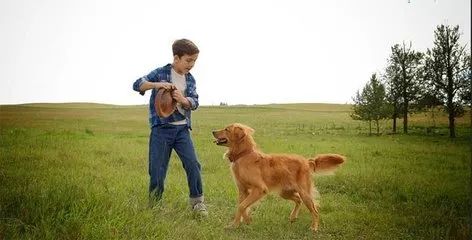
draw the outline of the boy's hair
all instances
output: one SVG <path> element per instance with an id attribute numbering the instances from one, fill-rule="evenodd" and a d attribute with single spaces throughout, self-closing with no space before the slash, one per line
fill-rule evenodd
<path id="1" fill-rule="evenodd" d="M 189 55 L 193 55 L 199 53 L 199 50 L 197 46 L 191 41 L 187 39 L 181 39 L 174 41 L 172 47 L 174 57 L 176 55 L 179 57 L 181 57 L 186 54 Z"/>

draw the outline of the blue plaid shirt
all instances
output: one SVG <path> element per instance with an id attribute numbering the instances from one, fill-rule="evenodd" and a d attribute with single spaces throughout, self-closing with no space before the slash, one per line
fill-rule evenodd
<path id="1" fill-rule="evenodd" d="M 190 103 L 191 107 L 190 110 L 184 109 L 184 114 L 182 114 L 178 111 L 174 111 L 173 114 L 166 118 L 160 118 L 157 114 L 155 108 L 155 98 L 157 94 L 157 90 L 153 88 L 149 103 L 149 122 L 151 128 L 158 125 L 174 122 L 186 119 L 187 121 L 187 126 L 191 129 L 191 110 L 195 110 L 198 108 L 199 104 L 198 99 L 198 95 L 196 91 L 196 84 L 195 80 L 192 75 L 189 73 L 185 75 L 186 79 L 186 87 L 185 96 Z M 147 75 L 136 80 L 133 84 L 133 90 L 137 91 L 142 95 L 144 95 L 144 92 L 139 90 L 144 81 L 153 82 L 171 82 L 171 73 L 172 65 L 168 64 L 164 66 L 156 69 L 151 72 Z"/>

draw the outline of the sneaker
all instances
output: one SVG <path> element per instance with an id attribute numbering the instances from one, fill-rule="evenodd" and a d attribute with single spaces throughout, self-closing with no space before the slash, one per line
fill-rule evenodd
<path id="1" fill-rule="evenodd" d="M 194 205 L 192 209 L 194 213 L 195 214 L 199 216 L 205 217 L 209 215 L 208 214 L 207 208 L 205 204 L 201 202 L 199 202 Z"/>

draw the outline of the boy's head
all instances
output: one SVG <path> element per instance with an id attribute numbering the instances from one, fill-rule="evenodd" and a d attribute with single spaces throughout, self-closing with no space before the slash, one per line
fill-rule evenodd
<path id="1" fill-rule="evenodd" d="M 173 67 L 176 72 L 180 74 L 185 74 L 189 72 L 194 65 L 198 57 L 199 51 L 198 47 L 191 41 L 187 39 L 179 39 L 174 42 L 172 46 L 173 54 L 174 56 Z"/>

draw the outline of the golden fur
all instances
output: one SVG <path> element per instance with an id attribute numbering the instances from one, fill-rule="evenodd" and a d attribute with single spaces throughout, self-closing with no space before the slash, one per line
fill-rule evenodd
<path id="1" fill-rule="evenodd" d="M 337 154 L 321 154 L 312 159 L 307 159 L 299 155 L 279 154 L 266 154 L 258 150 L 252 135 L 255 131 L 251 128 L 242 124 L 234 123 L 221 130 L 213 131 L 216 144 L 228 147 L 226 156 L 231 163 L 231 168 L 239 193 L 238 207 L 234 219 L 231 226 L 236 227 L 243 221 L 250 224 L 250 206 L 270 192 L 274 191 L 278 192 L 281 197 L 295 202 L 295 206 L 290 215 L 290 221 L 296 220 L 302 201 L 309 210 L 312 216 L 312 223 L 310 228 L 315 231 L 318 229 L 319 221 L 318 209 L 313 200 L 313 192 L 312 173 L 316 172 L 333 170 L 345 161 L 345 157 Z"/>

